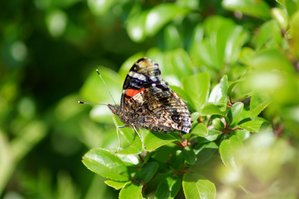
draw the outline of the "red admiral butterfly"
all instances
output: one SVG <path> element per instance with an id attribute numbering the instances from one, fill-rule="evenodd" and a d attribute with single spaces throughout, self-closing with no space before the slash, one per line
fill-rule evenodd
<path id="1" fill-rule="evenodd" d="M 159 68 L 159 65 L 148 58 L 141 58 L 132 66 L 124 82 L 120 105 L 114 105 L 108 104 L 108 106 L 112 112 L 118 116 L 127 126 L 131 126 L 134 128 L 145 128 L 150 130 L 163 132 L 176 131 L 180 131 L 183 133 L 189 133 L 191 126 L 191 120 L 190 113 L 182 99 L 179 98 L 177 94 L 170 89 L 165 81 L 161 77 L 161 72 Z"/>

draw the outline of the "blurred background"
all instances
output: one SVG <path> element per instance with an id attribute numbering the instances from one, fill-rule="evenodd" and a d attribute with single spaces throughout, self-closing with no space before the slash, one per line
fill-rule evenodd
<path id="1" fill-rule="evenodd" d="M 93 103 L 114 103 L 106 90 L 110 90 L 114 99 L 118 102 L 124 77 L 130 66 L 139 58 L 145 55 L 153 58 L 161 64 L 161 68 L 170 84 L 179 86 L 178 75 L 191 75 L 193 70 L 188 71 L 184 66 L 191 65 L 198 66 L 196 70 L 210 73 L 212 84 L 216 84 L 223 74 L 228 74 L 230 80 L 238 80 L 247 66 L 273 65 L 275 63 L 287 71 L 282 85 L 277 86 L 252 83 L 254 88 L 263 92 L 268 89 L 270 94 L 275 94 L 273 107 L 265 116 L 273 125 L 274 133 L 280 135 L 284 133 L 285 140 L 293 145 L 282 149 L 297 152 L 298 142 L 298 84 L 299 16 L 297 12 L 299 5 L 298 1 L 248 1 L 240 3 L 234 1 L 168 0 L 163 1 L 151 0 L 136 1 L 124 0 L 89 0 L 85 1 L 73 0 L 12 0 L 0 2 L 0 182 L 0 197 L 7 199 L 38 198 L 116 198 L 118 192 L 106 186 L 103 179 L 87 170 L 81 162 L 82 157 L 88 149 L 99 146 L 108 147 L 115 143 L 116 135 L 109 111 L 103 105 L 93 109 L 88 105 L 77 105 L 78 100 L 89 101 Z M 250 59 L 253 52 L 262 49 L 280 50 L 266 53 L 252 63 Z M 95 68 L 100 69 L 107 84 L 108 89 L 96 74 Z M 181 69 L 173 71 L 167 69 L 166 65 L 174 65 Z M 253 74 L 264 74 L 267 67 Z M 293 33 L 292 44 L 289 39 L 289 32 Z M 213 36 L 219 38 L 212 41 Z M 233 42 L 224 43 L 229 40 Z"/>

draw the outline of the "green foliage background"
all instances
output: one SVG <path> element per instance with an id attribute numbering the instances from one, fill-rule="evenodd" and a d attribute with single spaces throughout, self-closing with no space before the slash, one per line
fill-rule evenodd
<path id="1" fill-rule="evenodd" d="M 188 0 L 167 1 L 91 0 L 84 1 L 70 0 L 37 0 L 29 1 L 13 0 L 0 2 L 0 47 L 1 51 L 0 68 L 0 197 L 5 198 L 148 198 L 218 198 L 222 199 L 245 198 L 298 198 L 299 170 L 298 157 L 299 131 L 299 0 L 258 1 L 254 0 L 236 1 L 232 0 L 212 1 Z M 118 103 L 124 78 L 133 63 L 142 56 L 148 56 L 160 64 L 163 77 L 178 94 L 187 102 L 193 121 L 191 133 L 180 137 L 177 133 L 161 134 L 140 129 L 141 141 L 132 129 L 125 128 L 116 133 L 116 126 L 121 124 L 118 118 L 112 115 L 106 106 L 97 105 L 93 106 L 76 104 L 78 99 L 98 104 L 114 103 L 106 89 L 108 89 Z M 98 67 L 108 86 L 106 86 L 94 71 Z M 188 147 L 181 145 L 186 138 L 189 143 Z"/>

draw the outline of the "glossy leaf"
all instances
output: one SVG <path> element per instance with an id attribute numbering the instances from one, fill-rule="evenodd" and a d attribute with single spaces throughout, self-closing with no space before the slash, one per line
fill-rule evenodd
<path id="1" fill-rule="evenodd" d="M 166 3 L 156 6 L 150 10 L 146 17 L 145 24 L 145 31 L 149 37 L 157 33 L 165 24 L 174 19 L 180 16 L 184 16 L 189 10 L 189 9 L 182 7 L 180 7 L 175 4 L 167 3 L 169 4 Z"/>
<path id="2" fill-rule="evenodd" d="M 215 199 L 216 195 L 216 188 L 214 184 L 210 181 L 206 179 L 198 177 L 193 174 L 185 174 L 183 178 L 183 189 L 186 199 Z"/>
<path id="3" fill-rule="evenodd" d="M 95 148 L 93 149 L 92 149 L 83 156 L 83 160 L 82 160 L 85 166 L 90 170 L 94 172 L 103 177 L 117 181 L 125 181 L 129 180 L 129 176 L 127 168 L 127 166 L 120 158 L 108 151 L 104 149 L 99 148 Z"/>
<path id="4" fill-rule="evenodd" d="M 232 105 L 231 110 L 231 118 L 232 116 L 231 126 L 233 126 L 238 123 L 243 119 L 245 118 L 242 117 L 242 113 L 244 106 L 245 105 L 241 102 L 236 102 L 236 103 Z"/>
<path id="5" fill-rule="evenodd" d="M 281 31 L 279 25 L 276 21 L 272 20 L 270 21 L 268 21 L 260 27 L 259 32 L 255 35 L 254 42 L 255 45 L 257 49 L 262 49 L 266 47 L 269 48 L 281 48 L 283 40 L 282 41 Z M 269 30 L 272 33 L 270 34 L 269 35 Z"/>
<path id="6" fill-rule="evenodd" d="M 120 142 L 120 147 L 121 147 L 118 152 L 118 153 L 123 154 L 137 154 L 141 152 L 142 150 L 142 143 L 136 132 L 131 128 L 120 128 L 118 137 Z"/>
<path id="7" fill-rule="evenodd" d="M 197 124 L 192 130 L 192 134 L 194 134 L 198 136 L 203 137 L 207 136 L 208 132 L 208 131 L 207 127 L 203 124 L 199 123 L 201 124 Z"/>
<path id="8" fill-rule="evenodd" d="M 202 109 L 201 112 L 201 113 L 203 116 L 214 115 L 219 115 L 223 116 L 224 115 L 224 111 L 221 109 L 222 108 L 214 104 L 208 103 L 209 104 L 205 104 Z"/>
<path id="9" fill-rule="evenodd" d="M 221 159 L 225 166 L 229 167 L 230 168 L 237 168 L 240 164 L 237 159 L 236 154 L 237 150 L 238 151 L 242 145 L 242 141 L 240 140 L 238 136 L 233 136 L 221 142 L 220 146 L 219 147 L 219 151 Z"/>
<path id="10" fill-rule="evenodd" d="M 249 113 L 251 118 L 257 117 L 271 102 L 271 100 L 258 95 L 259 94 L 254 94 L 251 96 L 250 105 L 250 109 Z"/>
<path id="11" fill-rule="evenodd" d="M 260 118 L 256 118 L 252 120 L 247 122 L 241 123 L 239 126 L 251 132 L 255 132 L 253 133 L 259 132 L 260 128 L 265 121 L 264 119 Z"/>
<path id="12" fill-rule="evenodd" d="M 144 137 L 144 141 L 145 149 L 148 151 L 152 151 L 160 147 L 168 144 L 171 143 L 177 139 L 173 136 L 174 135 L 168 134 L 154 133 L 147 131 L 142 131 L 142 136 Z"/>
<path id="13" fill-rule="evenodd" d="M 131 16 L 128 20 L 128 22 L 126 28 L 129 36 L 132 40 L 136 42 L 140 42 L 144 40 L 146 36 L 145 26 L 144 26 L 147 15 L 147 11 L 144 12 L 140 11 L 140 12 Z"/>
<path id="14" fill-rule="evenodd" d="M 88 0 L 87 3 L 87 4 L 89 8 L 93 14 L 98 15 L 105 14 L 112 6 L 115 3 L 114 0 L 100 0 L 102 1 L 94 0 Z"/>
<path id="15" fill-rule="evenodd" d="M 206 73 L 198 73 L 198 74 L 190 76 L 189 77 L 184 79 L 183 83 L 184 85 L 184 89 L 186 92 L 190 97 L 192 101 L 192 103 L 196 109 L 196 110 L 200 110 L 200 109 L 207 100 L 209 92 L 210 82 L 210 76 Z"/>
<path id="16" fill-rule="evenodd" d="M 209 97 L 208 102 L 215 104 L 215 105 L 226 106 L 228 101 L 228 94 L 227 96 L 228 88 L 228 80 L 226 75 L 222 77 L 220 81 L 212 90 Z"/>
<path id="17" fill-rule="evenodd" d="M 143 184 L 148 183 L 156 173 L 158 169 L 159 166 L 157 162 L 149 162 L 144 165 L 140 169 L 137 173 L 135 177 L 136 178 Z"/>
<path id="18" fill-rule="evenodd" d="M 290 0 L 275 0 L 279 3 L 285 7 L 288 14 L 289 17 L 290 15 L 290 17 L 296 12 L 299 7 L 299 5 L 298 1 Z"/>
<path id="19" fill-rule="evenodd" d="M 168 199 L 175 198 L 175 197 L 179 191 L 181 186 L 181 179 L 172 177 L 167 177 L 162 180 L 158 186 L 157 190 L 155 195 L 157 199 L 161 199 L 168 198 Z"/>
<path id="20" fill-rule="evenodd" d="M 138 13 L 136 13 L 130 16 L 128 20 L 127 31 L 131 39 L 137 42 L 143 41 L 146 37 L 155 35 L 163 26 L 172 20 L 181 16 L 181 17 L 188 13 L 189 9 L 182 7 L 177 6 L 176 4 L 164 3 L 165 4 L 161 4 L 154 7 L 148 11 L 138 11 Z"/>
<path id="21" fill-rule="evenodd" d="M 192 73 L 192 63 L 191 59 L 185 50 L 178 48 L 179 49 L 172 50 L 165 54 L 163 61 L 163 66 L 161 66 L 163 71 L 165 71 L 165 80 L 169 83 L 174 85 L 181 86 L 174 82 L 168 81 L 167 76 L 167 75 L 171 75 L 171 78 L 181 78 L 187 76 L 189 76 L 194 73 Z M 180 81 L 180 79 L 177 80 Z"/>
<path id="22" fill-rule="evenodd" d="M 207 67 L 207 70 L 214 72 L 224 72 L 220 70 L 222 70 L 227 64 L 236 62 L 239 56 L 241 49 L 242 45 L 246 42 L 247 38 L 247 34 L 241 27 L 236 25 L 230 20 L 220 17 L 216 16 L 207 19 L 204 24 L 204 37 L 205 38 L 201 39 L 201 30 L 195 29 L 198 31 L 197 35 L 199 42 L 192 45 L 192 58 L 199 61 L 203 65 Z M 214 47 L 217 46 L 217 48 Z"/>
<path id="23" fill-rule="evenodd" d="M 105 180 L 104 183 L 109 186 L 117 190 L 118 190 L 124 187 L 127 183 L 128 182 L 121 182 L 110 180 Z"/>
<path id="24" fill-rule="evenodd" d="M 223 2 L 223 6 L 227 9 L 235 11 L 242 12 L 245 14 L 256 17 L 265 19 L 270 17 L 270 9 L 268 5 L 264 1 L 246 0 L 239 1 L 237 0 L 224 0 Z"/>
<path id="25" fill-rule="evenodd" d="M 119 199 L 126 199 L 130 198 L 139 199 L 143 199 L 142 192 L 142 186 L 140 186 L 130 183 L 129 183 L 124 187 L 122 188 L 119 194 Z"/>

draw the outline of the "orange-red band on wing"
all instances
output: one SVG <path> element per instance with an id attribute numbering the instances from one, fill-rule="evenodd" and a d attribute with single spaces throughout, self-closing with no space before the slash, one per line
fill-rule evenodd
<path id="1" fill-rule="evenodd" d="M 141 92 L 145 90 L 146 89 L 143 88 L 139 89 L 126 89 L 125 95 L 129 97 L 132 97 Z"/>

